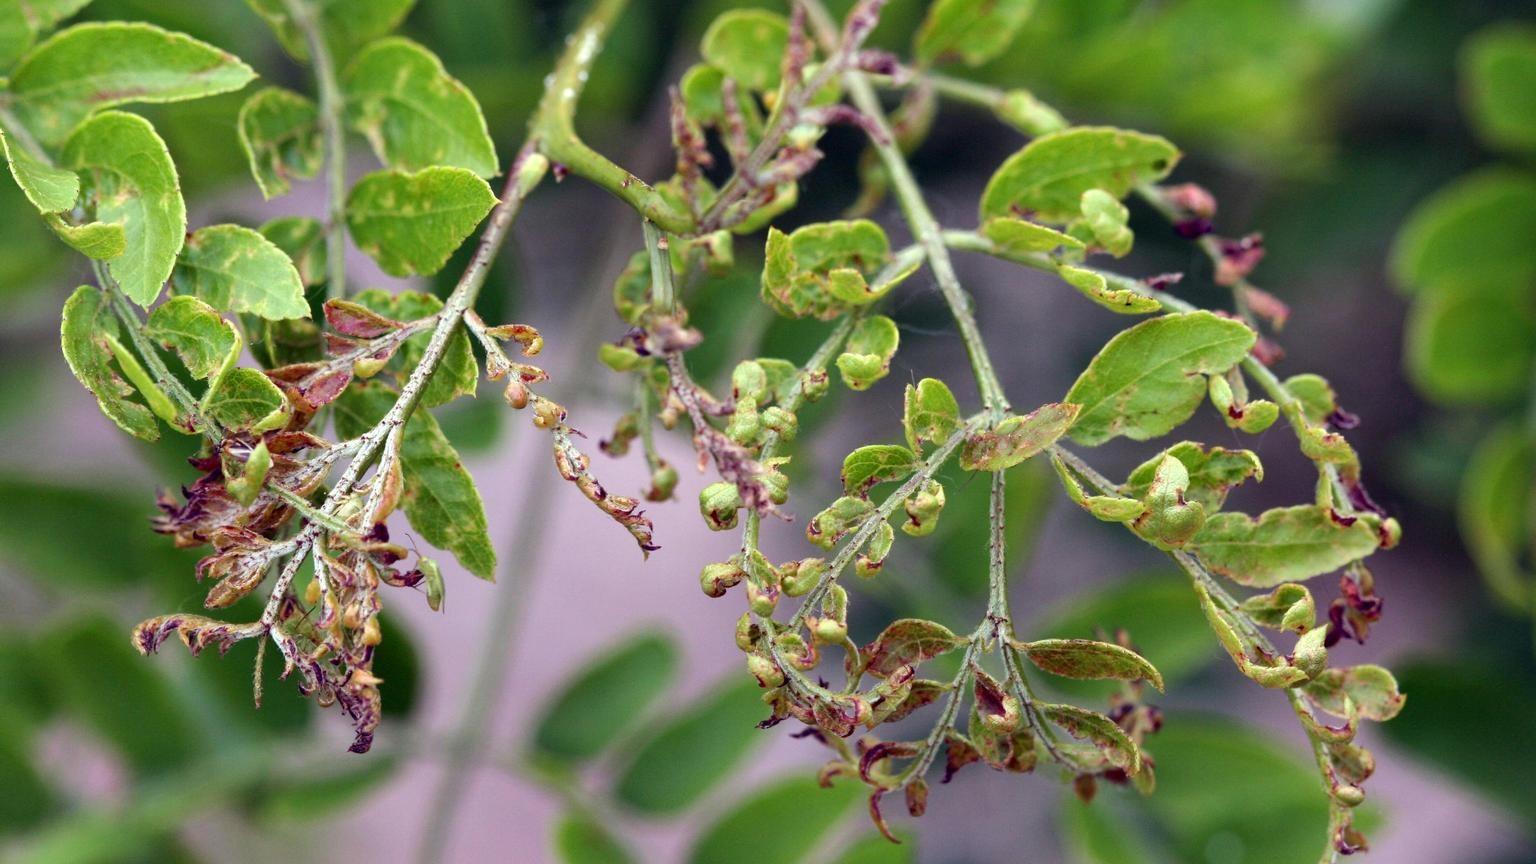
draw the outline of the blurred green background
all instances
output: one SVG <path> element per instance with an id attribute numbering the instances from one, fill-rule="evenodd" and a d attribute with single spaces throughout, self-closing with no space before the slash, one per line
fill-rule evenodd
<path id="1" fill-rule="evenodd" d="M 188 479 L 186 439 L 149 446 L 118 439 L 69 377 L 56 345 L 59 305 L 86 271 L 44 228 L 10 182 L 0 182 L 0 658 L 0 859 L 56 862 L 411 860 L 484 646 L 516 652 L 488 702 L 486 747 L 451 782 L 465 785 L 445 855 L 452 861 L 959 862 L 1313 862 L 1323 834 L 1324 802 L 1281 702 L 1230 673 L 1180 579 L 1158 569 L 1158 556 L 1054 509 L 1054 481 L 1026 467 L 1014 483 L 1015 600 L 1043 635 L 1090 636 L 1094 625 L 1125 626 L 1170 682 L 1168 726 L 1152 741 L 1161 787 L 1147 802 L 1106 789 L 1090 809 L 1069 801 L 1053 780 L 968 773 L 936 791 L 923 821 L 900 820 L 901 848 L 871 839 L 857 790 L 814 792 L 815 745 L 751 728 L 762 712 L 729 638 L 736 609 L 698 597 L 694 575 L 722 546 L 698 527 L 686 481 L 675 504 L 653 509 L 665 551 L 641 568 L 624 542 L 556 490 L 548 531 L 527 531 L 525 475 L 545 457 L 531 455 L 493 397 L 451 410 L 443 424 L 470 460 L 513 560 L 496 589 L 470 586 L 437 617 L 406 607 L 388 621 L 377 669 L 387 683 L 380 753 L 349 759 L 330 719 L 272 679 L 261 712 L 249 710 L 251 645 L 218 657 L 135 656 L 126 629 L 146 614 L 198 606 L 190 553 L 147 530 L 154 488 Z M 1167 135 L 1189 153 L 1176 178 L 1205 183 L 1219 197 L 1218 232 L 1263 231 L 1269 253 L 1253 278 L 1292 306 L 1283 370 L 1321 372 L 1365 423 L 1352 434 L 1373 492 L 1407 527 L 1402 548 L 1374 560 L 1387 614 L 1368 645 L 1338 651 L 1397 669 L 1409 707 L 1372 742 L 1380 768 L 1372 783 L 1375 860 L 1421 864 L 1536 862 L 1536 677 L 1530 547 L 1536 519 L 1532 362 L 1536 347 L 1536 11 L 1529 2 L 1410 0 L 1042 0 L 1019 43 L 977 77 L 1031 89 L 1079 122 L 1107 122 Z M 602 313 L 607 288 L 640 236 L 616 203 L 571 181 L 534 199 L 480 307 L 487 319 L 533 322 L 564 348 L 554 396 L 584 408 L 594 438 L 622 407 L 591 356 L 620 326 Z M 420 0 L 404 25 L 478 95 L 502 154 L 510 153 L 579 4 L 530 0 Z M 590 141 L 645 176 L 668 165 L 662 88 L 692 61 L 699 33 L 728 2 L 635 2 L 595 70 L 580 116 Z M 963 272 L 1019 404 L 1054 398 L 1118 323 L 1087 310 L 1062 310 L 1015 270 L 968 261 Z M 984 596 L 983 488 L 973 483 L 953 496 L 939 534 L 911 551 L 924 558 L 855 591 L 855 639 L 900 614 L 970 621 Z M 263 204 L 234 142 L 241 93 L 146 109 L 175 155 L 194 224 L 322 210 L 317 188 Z M 705 286 L 694 317 L 711 340 L 691 356 L 704 377 L 756 353 L 803 357 L 817 335 L 765 315 L 753 289 L 757 239 L 738 242 L 739 273 Z M 308 91 L 311 82 L 238 0 L 95 0 L 83 18 L 148 20 L 233 50 L 272 82 Z M 981 113 L 954 106 L 913 159 L 941 217 L 967 228 L 985 177 L 1022 140 Z M 906 378 L 964 372 L 939 301 L 919 285 L 894 303 L 904 334 L 897 375 L 860 399 L 857 419 L 816 427 L 835 443 L 888 439 Z M 1220 303 L 1205 262 L 1149 213 L 1132 209 L 1139 248 L 1120 265 L 1131 274 L 1187 270 L 1191 300 Z M 831 218 L 857 196 L 858 136 L 836 129 L 789 222 Z M 1250 508 L 1309 497 L 1310 481 L 1286 463 L 1281 439 L 1266 483 L 1237 501 Z M 924 10 L 920 0 L 892 0 L 873 42 L 901 51 Z M 518 634 L 483 631 L 495 591 L 521 591 Z M 598 465 L 637 489 L 644 473 L 632 464 Z M 827 495 L 804 471 L 801 511 Z M 830 445 L 796 455 L 814 465 L 846 450 Z M 1140 461 L 1130 449 L 1105 448 L 1111 468 Z M 583 602 L 600 627 L 563 620 Z M 674 464 L 688 464 L 685 442 L 670 442 Z M 785 528 L 781 549 L 804 550 Z"/>

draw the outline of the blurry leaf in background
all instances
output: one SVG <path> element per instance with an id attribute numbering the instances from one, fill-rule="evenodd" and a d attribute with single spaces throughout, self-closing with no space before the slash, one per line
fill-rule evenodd
<path id="1" fill-rule="evenodd" d="M 1536 152 L 1536 28 L 1528 24 L 1505 23 L 1491 27 L 1469 39 L 1464 49 L 1462 74 L 1467 114 L 1482 137 L 1492 147 L 1513 152 L 1517 155 Z"/>
<path id="2" fill-rule="evenodd" d="M 0 497 L 13 502 L 25 502 L 25 506 L 7 508 L 5 518 L 0 520 L 0 557 L 35 579 L 44 590 L 64 592 L 80 589 L 139 586 L 151 581 L 188 579 L 197 555 L 173 548 L 169 540 L 148 530 L 155 509 L 147 494 L 139 504 L 136 499 L 97 487 L 76 486 L 0 475 Z M 121 640 L 127 645 L 126 629 Z"/>
<path id="3" fill-rule="evenodd" d="M 1074 599 L 1045 615 L 1044 619 L 1028 629 L 1031 638 L 1099 638 L 1099 630 L 1112 641 L 1117 630 L 1126 630 L 1136 650 L 1160 671 L 1170 687 L 1187 679 L 1206 666 L 1219 655 L 1197 601 L 1182 573 L 1170 572 L 1134 577 Z M 1052 678 L 1049 686 L 1066 692 L 1107 696 L 1120 688 L 1117 682 L 1070 681 Z M 1160 743 L 1160 738 L 1153 738 L 1148 746 Z"/>
<path id="4" fill-rule="evenodd" d="M 1494 166 L 1459 178 L 1435 193 L 1417 207 L 1400 230 L 1391 255 L 1391 271 L 1401 287 L 1410 292 L 1430 292 L 1448 280 L 1494 280 L 1511 289 L 1526 287 L 1536 275 L 1536 246 L 1529 241 L 1536 233 L 1536 177 L 1508 168 Z"/>
<path id="5" fill-rule="evenodd" d="M 892 832 L 902 841 L 900 845 L 892 843 L 884 837 L 878 834 L 867 835 L 857 840 L 835 858 L 835 864 L 914 864 L 917 859 L 916 845 L 909 834 L 900 830 Z"/>
<path id="6" fill-rule="evenodd" d="M 384 614 L 378 617 L 382 640 L 376 649 L 373 673 L 389 685 L 380 690 L 382 711 L 386 718 L 401 719 L 410 716 L 414 711 L 420 696 L 421 660 L 414 640 L 393 615 Z"/>
<path id="7" fill-rule="evenodd" d="M 537 756 L 563 763 L 577 763 L 593 758 L 631 729 L 674 679 L 679 657 L 675 644 L 664 634 L 647 631 L 608 649 L 581 669 L 545 707 L 535 730 L 532 746 Z"/>
<path id="8" fill-rule="evenodd" d="M 1477 446 L 1462 478 L 1458 510 L 1460 529 L 1469 551 L 1495 596 L 1511 608 L 1521 610 L 1529 608 L 1534 585 L 1531 575 L 1523 569 L 1524 552 L 1531 544 L 1531 526 L 1536 523 L 1536 449 L 1521 428 L 1507 425 L 1494 431 Z"/>
<path id="9" fill-rule="evenodd" d="M 141 775 L 162 775 L 188 765 L 202 744 L 184 706 L 158 668 L 148 663 L 131 647 L 126 628 L 111 619 L 89 615 L 71 620 L 39 640 L 40 651 L 50 671 L 49 679 L 58 690 L 59 699 L 88 729 L 113 748 L 134 771 Z"/>
<path id="10" fill-rule="evenodd" d="M 1536 715 L 1536 691 L 1527 667 L 1500 673 L 1511 665 L 1489 658 L 1458 658 L 1454 660 L 1429 660 L 1398 666 L 1397 675 L 1402 692 L 1411 694 L 1412 708 L 1382 727 L 1382 734 L 1398 748 L 1424 760 L 1536 828 L 1536 797 L 1531 794 L 1531 766 L 1536 763 L 1536 725 L 1528 720 Z"/>
<path id="11" fill-rule="evenodd" d="M 12 715 L 8 704 L 0 703 L 0 789 L 4 790 L 0 797 L 0 836 L 33 827 L 45 819 L 55 807 L 55 797 L 42 778 L 38 766 L 33 761 L 34 754 L 32 732 L 28 725 Z"/>
<path id="12" fill-rule="evenodd" d="M 354 806 L 389 779 L 399 765 L 399 759 L 394 754 L 380 754 L 367 760 L 352 760 L 339 766 L 328 765 L 326 771 L 314 771 L 312 776 L 301 778 L 284 778 L 263 784 L 259 790 L 261 818 L 274 822 L 288 822 L 314 820 L 337 815 Z"/>
<path id="13" fill-rule="evenodd" d="M 1171 712 L 1160 732 L 1147 741 L 1147 748 L 1157 761 L 1157 790 L 1153 795 L 1128 801 L 1138 814 L 1158 830 L 1143 833 L 1127 826 L 1126 818 L 1107 814 L 1071 812 L 1084 807 L 1076 800 L 1065 800 L 1063 817 L 1068 827 L 1071 848 L 1080 864 L 1146 864 L 1157 861 L 1206 861 L 1227 864 L 1311 864 L 1317 860 L 1318 838 L 1326 833 L 1328 802 L 1319 792 L 1317 778 L 1304 753 L 1280 745 L 1272 737 L 1225 718 Z M 1102 795 L 1088 809 L 1096 809 L 1112 802 Z"/>
<path id="14" fill-rule="evenodd" d="M 974 476 L 948 484 L 945 510 L 933 535 L 935 578 L 963 598 L 983 596 L 987 586 L 989 485 Z M 1026 561 L 1049 507 L 1054 503 L 1055 477 L 1048 464 L 1041 460 L 1031 460 L 1006 471 L 1007 541 L 1011 566 L 1019 566 Z"/>
<path id="15" fill-rule="evenodd" d="M 794 864 L 815 848 L 836 824 L 865 797 L 865 787 L 847 779 L 829 788 L 822 788 L 813 777 L 797 775 L 753 792 L 706 828 L 695 844 L 688 860 L 693 864 Z"/>
<path id="16" fill-rule="evenodd" d="M 1427 396 L 1447 404 L 1482 404 L 1506 402 L 1522 397 L 1528 388 L 1533 361 L 1536 357 L 1536 279 L 1528 284 L 1510 284 L 1483 280 L 1475 276 L 1459 276 L 1439 282 L 1432 292 L 1418 298 L 1412 307 L 1406 333 L 1406 366 L 1415 383 Z"/>
<path id="17" fill-rule="evenodd" d="M 580 813 L 567 813 L 556 825 L 553 843 L 555 852 L 562 864 L 628 864 L 638 861 L 612 834 L 590 816 Z"/>
<path id="18" fill-rule="evenodd" d="M 713 687 L 713 693 L 686 707 L 637 747 L 633 760 L 624 767 L 615 785 L 615 799 L 631 808 L 646 814 L 670 814 L 690 806 L 733 770 L 755 745 L 766 740 L 766 734 L 756 726 L 768 713 L 760 698 L 761 691 L 754 679 L 742 674 Z"/>

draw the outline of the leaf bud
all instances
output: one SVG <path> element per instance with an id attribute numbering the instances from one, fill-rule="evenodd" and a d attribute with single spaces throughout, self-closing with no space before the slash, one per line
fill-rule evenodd
<path id="1" fill-rule="evenodd" d="M 553 429 L 566 419 L 566 410 L 556 402 L 543 398 L 538 398 L 534 407 L 534 425 L 542 429 Z"/>
<path id="2" fill-rule="evenodd" d="M 664 501 L 672 499 L 679 478 L 677 470 L 667 462 L 661 460 L 651 474 L 651 485 L 644 495 L 648 501 Z"/>
<path id="3" fill-rule="evenodd" d="M 759 654 L 747 654 L 747 665 L 749 671 L 757 681 L 760 687 L 766 689 L 772 689 L 783 685 L 785 681 L 784 673 L 772 660 Z"/>
<path id="4" fill-rule="evenodd" d="M 627 346 L 604 343 L 599 347 L 598 356 L 599 361 L 612 370 L 621 373 L 631 371 L 640 365 L 644 359 L 637 351 Z"/>
<path id="5" fill-rule="evenodd" d="M 796 562 L 789 562 L 779 567 L 782 590 L 786 596 L 799 597 L 809 593 L 825 573 L 826 567 L 824 559 L 818 558 L 806 558 Z"/>
<path id="6" fill-rule="evenodd" d="M 710 484 L 701 490 L 699 498 L 700 511 L 710 528 L 717 531 L 733 529 L 737 523 L 737 512 L 742 506 L 742 499 L 738 487 L 733 483 L 723 481 Z"/>
<path id="7" fill-rule="evenodd" d="M 1361 805 L 1365 800 L 1365 792 L 1361 787 L 1350 784 L 1335 786 L 1332 791 L 1333 798 L 1341 805 L 1352 808 Z"/>
<path id="8" fill-rule="evenodd" d="M 761 412 L 761 424 L 779 435 L 781 439 L 786 442 L 793 442 L 798 430 L 798 420 L 795 414 L 777 406 L 770 406 Z"/>
<path id="9" fill-rule="evenodd" d="M 387 365 L 389 358 L 385 357 L 364 356 L 357 359 L 353 364 L 353 374 L 359 379 L 368 379 L 379 373 Z"/>
<path id="10" fill-rule="evenodd" d="M 944 487 L 941 482 L 929 480 L 920 490 L 905 501 L 904 506 L 908 519 L 902 523 L 902 531 L 910 536 L 919 537 L 930 535 L 936 528 L 939 516 L 946 502 L 946 496 Z"/>
<path id="11" fill-rule="evenodd" d="M 702 589 L 706 596 L 717 598 L 725 595 L 730 588 L 738 584 L 745 578 L 746 574 L 733 560 L 728 562 L 718 562 L 705 565 L 701 572 L 700 581 Z"/>
<path id="12" fill-rule="evenodd" d="M 735 639 L 737 647 L 744 652 L 752 651 L 761 635 L 761 629 L 752 619 L 751 612 L 744 612 L 738 620 L 735 632 Z"/>
<path id="13" fill-rule="evenodd" d="M 777 604 L 780 593 L 777 584 L 771 584 L 761 585 L 754 581 L 747 581 L 747 595 L 749 608 L 753 613 L 763 617 L 771 616 Z"/>

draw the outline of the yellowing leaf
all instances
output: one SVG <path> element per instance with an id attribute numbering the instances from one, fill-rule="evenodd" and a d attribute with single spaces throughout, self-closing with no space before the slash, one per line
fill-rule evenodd
<path id="1" fill-rule="evenodd" d="M 80 286 L 64 305 L 61 338 L 64 355 L 73 374 L 96 398 L 100 409 L 123 430 L 142 440 L 154 441 L 160 436 L 154 416 L 146 407 L 130 399 L 136 391 L 112 369 L 112 353 L 106 340 L 116 338 L 118 328 L 100 291 L 90 286 Z"/>
<path id="2" fill-rule="evenodd" d="M 129 298 L 147 308 L 159 295 L 186 237 L 186 214 L 176 171 L 165 145 L 148 121 L 125 112 L 109 111 L 95 115 L 74 130 L 64 147 L 60 163 L 80 174 L 87 207 L 99 222 L 122 224 L 126 250 L 106 263 L 109 272 Z"/>
<path id="3" fill-rule="evenodd" d="M 974 471 L 1001 471 L 1018 464 L 1041 452 L 1065 434 L 1079 414 L 1080 406 L 1072 403 L 1049 403 L 1026 415 L 1008 417 L 994 428 L 978 431 L 968 436 L 960 453 L 960 463 L 963 468 Z"/>
<path id="4" fill-rule="evenodd" d="M 1326 508 L 1310 505 L 1268 509 L 1256 520 L 1244 513 L 1223 513 L 1210 517 L 1191 543 L 1193 551 L 1210 570 L 1248 587 L 1266 588 L 1327 573 L 1374 552 L 1379 542 L 1375 519 L 1361 516 L 1348 525 L 1339 524 Z"/>
<path id="5" fill-rule="evenodd" d="M 346 203 L 347 221 L 357 246 L 376 260 L 387 273 L 397 276 L 436 274 L 497 202 L 488 184 L 472 172 L 461 168 L 433 167 L 411 174 L 387 170 L 367 175 L 355 185 Z"/>
<path id="6" fill-rule="evenodd" d="M 265 88 L 252 95 L 241 107 L 237 122 L 239 141 L 249 163 L 252 174 L 265 197 L 270 198 L 286 194 L 290 189 L 290 179 L 309 179 L 314 177 L 323 163 L 324 157 L 317 107 L 314 102 L 298 93 L 279 88 Z"/>
<path id="7" fill-rule="evenodd" d="M 24 125 L 47 145 L 63 141 L 78 122 L 94 111 L 129 102 L 154 103 L 186 100 L 239 89 L 255 77 L 255 73 L 235 56 L 184 34 L 175 33 L 144 23 L 96 22 L 75 25 L 58 33 L 36 46 L 21 60 L 11 75 L 10 89 L 15 98 L 15 108 Z"/>
<path id="8" fill-rule="evenodd" d="M 198 230 L 185 242 L 176 271 L 174 285 L 178 293 L 196 295 L 218 310 L 247 313 L 271 320 L 309 317 L 310 312 L 299 273 L 286 253 L 259 232 L 239 225 L 228 224 L 209 226 Z"/>

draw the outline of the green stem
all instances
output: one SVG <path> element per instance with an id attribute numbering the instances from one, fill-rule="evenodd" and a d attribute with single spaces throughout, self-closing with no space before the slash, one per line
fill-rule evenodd
<path id="1" fill-rule="evenodd" d="M 539 150 L 553 162 L 603 188 L 625 202 L 647 220 L 673 234 L 687 234 L 696 229 L 692 217 L 669 204 L 653 187 L 588 146 L 578 135 L 574 126 L 575 111 L 591 68 L 614 24 L 627 6 L 628 0 L 599 0 L 581 24 L 569 37 L 566 50 L 548 81 L 542 99 L 530 125 L 530 136 L 538 142 Z"/>
<path id="2" fill-rule="evenodd" d="M 973 314 L 971 300 L 961 285 L 950 258 L 939 224 L 931 212 L 912 172 L 897 144 L 885 112 L 864 73 L 851 69 L 843 72 L 843 80 L 854 103 L 881 134 L 871 136 L 871 143 L 885 168 L 912 234 L 925 250 L 926 257 L 963 339 L 984 405 L 997 418 L 1007 411 L 1009 406 Z M 828 45 L 836 45 L 837 28 L 820 0 L 806 0 L 805 6 L 821 40 Z"/>
<path id="3" fill-rule="evenodd" d="M 329 298 L 347 297 L 345 262 L 346 255 L 345 208 L 347 193 L 344 115 L 345 101 L 340 89 L 333 61 L 318 14 L 309 0 L 283 0 L 290 17 L 303 36 L 312 61 L 318 92 L 319 124 L 324 140 L 327 177 L 327 204 L 326 245 L 328 282 L 327 291 Z"/>

